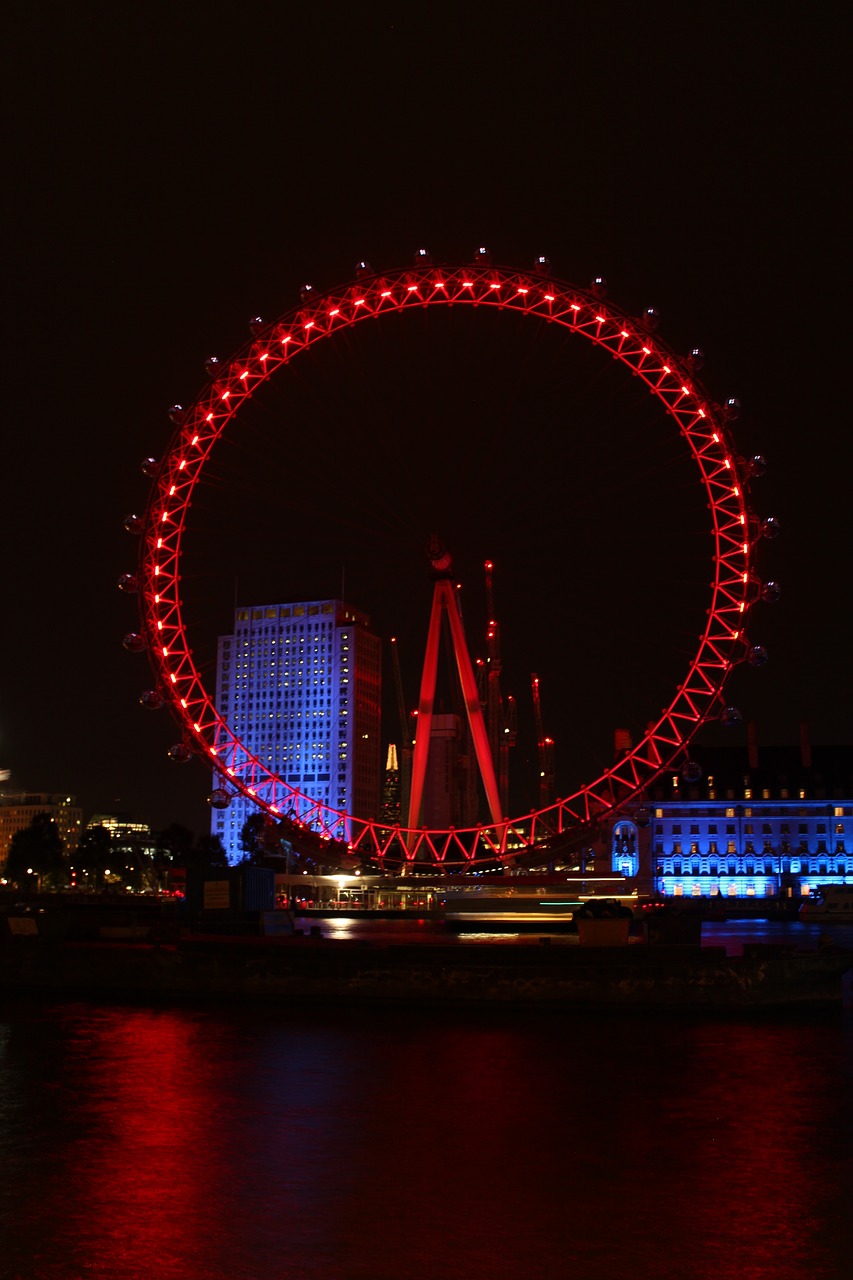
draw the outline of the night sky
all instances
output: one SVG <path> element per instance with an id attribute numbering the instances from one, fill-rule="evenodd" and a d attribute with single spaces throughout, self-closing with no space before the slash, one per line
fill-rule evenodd
<path id="1" fill-rule="evenodd" d="M 843 39 L 825 12 L 783 16 L 778 6 L 593 5 L 520 7 L 507 19 L 487 5 L 117 6 L 82 5 L 14 4 L 7 25 L 6 266 L 3 528 L 4 618 L 0 672 L 0 765 L 13 771 L 7 789 L 67 791 L 91 812 L 120 809 L 160 827 L 175 819 L 203 831 L 209 782 L 200 766 L 175 767 L 165 753 L 179 735 L 166 716 L 141 711 L 137 695 L 150 684 L 145 658 L 124 653 L 120 637 L 136 626 L 134 604 L 114 586 L 138 551 L 121 520 L 146 504 L 140 460 L 167 447 L 169 404 L 190 402 L 205 383 L 204 358 L 230 355 L 248 338 L 247 319 L 287 312 L 306 280 L 323 290 L 346 282 L 364 257 L 378 269 L 404 266 L 421 245 L 438 261 L 463 264 L 484 243 L 499 263 L 526 269 L 544 252 L 558 277 L 583 285 L 603 273 L 613 301 L 633 314 L 655 305 L 663 338 L 677 350 L 705 349 L 703 380 L 713 399 L 743 402 L 735 437 L 743 455 L 766 454 L 769 472 L 751 491 L 757 514 L 778 516 L 784 534 L 764 549 L 759 572 L 782 583 L 781 604 L 754 610 L 750 635 L 771 651 L 767 668 L 737 670 L 729 694 L 766 745 L 795 742 L 804 719 L 816 743 L 850 742 L 850 444 L 841 188 L 846 160 Z M 484 652 L 483 559 L 493 558 L 508 691 L 518 698 L 522 731 L 514 762 L 521 810 L 531 807 L 536 780 L 528 676 L 537 670 L 564 788 L 607 763 L 615 727 L 641 731 L 682 680 L 708 605 L 711 567 L 703 492 L 676 433 L 634 379 L 586 345 L 529 322 L 431 311 L 358 327 L 273 381 L 214 455 L 188 533 L 184 594 L 193 642 L 208 665 L 235 604 L 338 595 L 368 611 L 382 636 L 399 635 L 407 695 L 414 703 L 431 592 L 422 549 L 435 528 L 454 551 L 472 652 Z"/>

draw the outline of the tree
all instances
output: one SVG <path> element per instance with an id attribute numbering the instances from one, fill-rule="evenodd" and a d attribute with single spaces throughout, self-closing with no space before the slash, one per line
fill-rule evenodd
<path id="1" fill-rule="evenodd" d="M 266 851 L 263 841 L 263 837 L 266 823 L 263 814 L 257 813 L 251 815 L 242 826 L 240 834 L 240 846 L 244 854 L 243 861 L 248 863 L 257 864 Z"/>
<path id="2" fill-rule="evenodd" d="M 178 865 L 185 866 L 192 856 L 194 837 L 192 831 L 178 823 L 173 823 L 156 834 L 156 850 L 158 861 L 163 862 L 172 862 Z"/>
<path id="3" fill-rule="evenodd" d="M 207 834 L 198 837 L 191 854 L 191 866 L 202 870 L 225 867 L 229 865 L 225 849 L 219 836 L 212 834 Z"/>
<path id="4" fill-rule="evenodd" d="M 103 881 L 105 871 L 109 870 L 114 861 L 112 840 L 109 831 L 102 825 L 86 828 L 80 841 L 75 858 L 75 866 L 92 878 L 96 884 Z"/>
<path id="5" fill-rule="evenodd" d="M 4 874 L 21 888 L 36 888 L 42 880 L 47 887 L 56 887 L 65 882 L 67 871 L 63 856 L 64 846 L 55 821 L 47 812 L 34 815 L 30 826 L 15 833 L 12 838 Z"/>

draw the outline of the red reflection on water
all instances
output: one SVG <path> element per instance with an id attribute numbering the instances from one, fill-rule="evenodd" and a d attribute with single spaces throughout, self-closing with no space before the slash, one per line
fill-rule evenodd
<path id="1" fill-rule="evenodd" d="M 173 1242 L 180 1242 L 180 1253 L 202 1245 L 203 1208 L 221 1189 L 222 1172 L 217 1163 L 214 1119 L 220 1103 L 208 1086 L 222 1087 L 208 1061 L 201 1026 L 184 1013 L 119 1009 L 102 1011 L 92 1019 L 89 1063 L 97 1068 L 87 1084 L 98 1093 L 99 1129 L 80 1144 L 73 1167 L 74 1193 L 90 1212 L 86 1250 L 90 1257 L 108 1259 L 131 1275 L 144 1259 L 168 1270 Z"/>

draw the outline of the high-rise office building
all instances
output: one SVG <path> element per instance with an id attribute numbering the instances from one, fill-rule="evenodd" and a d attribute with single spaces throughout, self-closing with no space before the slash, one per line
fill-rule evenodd
<path id="1" fill-rule="evenodd" d="M 368 616 L 337 599 L 237 608 L 233 634 L 218 638 L 216 706 L 224 720 L 250 753 L 297 790 L 332 809 L 367 818 L 378 817 L 380 771 L 381 642 L 370 632 Z M 213 812 L 211 832 L 220 837 L 231 862 L 241 858 L 240 832 L 255 807 L 241 796 L 234 797 L 228 809 Z"/>
<path id="2" fill-rule="evenodd" d="M 47 814 L 56 826 L 67 856 L 76 852 L 82 829 L 82 809 L 76 805 L 75 798 L 64 794 L 36 793 L 16 793 L 0 792 L 0 872 L 5 864 L 13 836 L 19 831 L 29 827 L 37 814 Z"/>

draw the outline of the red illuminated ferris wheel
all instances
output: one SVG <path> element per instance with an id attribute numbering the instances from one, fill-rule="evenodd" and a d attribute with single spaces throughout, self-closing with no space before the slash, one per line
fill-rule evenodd
<path id="1" fill-rule="evenodd" d="M 167 705 L 182 727 L 182 739 L 169 753 L 178 762 L 199 756 L 221 775 L 210 800 L 215 805 L 227 805 L 231 794 L 241 793 L 276 821 L 287 817 L 323 840 L 338 842 L 363 861 L 392 871 L 415 860 L 457 870 L 513 858 L 578 831 L 605 813 L 638 799 L 659 773 L 684 759 L 692 735 L 707 720 L 739 721 L 740 716 L 722 697 L 727 677 L 738 662 L 764 663 L 767 651 L 746 639 L 747 614 L 758 599 L 775 599 L 779 587 L 761 581 L 753 569 L 757 542 L 779 531 L 773 517 L 760 521 L 749 508 L 747 490 L 751 477 L 764 469 L 761 457 L 746 462 L 737 452 L 730 434 L 738 403 L 714 404 L 697 379 L 702 353 L 681 358 L 659 339 L 654 309 L 634 319 L 608 301 L 602 279 L 583 289 L 553 279 L 543 257 L 529 273 L 495 266 L 482 248 L 469 266 L 439 267 L 421 250 L 411 268 L 380 275 L 360 263 L 355 281 L 320 295 L 304 289 L 300 304 L 273 323 L 252 320 L 250 341 L 227 360 L 208 360 L 209 382 L 189 407 L 172 407 L 173 435 L 162 458 L 143 465 L 152 482 L 144 517 L 129 517 L 125 525 L 141 539 L 138 573 L 122 575 L 119 586 L 140 594 L 141 631 L 125 637 L 126 648 L 147 650 L 157 683 L 140 698 L 150 708 Z M 512 312 L 556 325 L 600 348 L 645 382 L 688 446 L 707 505 L 713 543 L 713 579 L 706 623 L 695 654 L 672 698 L 636 745 L 597 777 L 556 802 L 518 819 L 499 819 L 492 804 L 492 822 L 463 829 L 401 828 L 333 809 L 293 788 L 244 746 L 218 710 L 201 677 L 188 642 L 180 590 L 182 544 L 193 494 L 217 440 L 258 390 L 304 352 L 362 320 L 417 309 L 453 305 Z"/>

